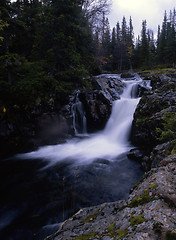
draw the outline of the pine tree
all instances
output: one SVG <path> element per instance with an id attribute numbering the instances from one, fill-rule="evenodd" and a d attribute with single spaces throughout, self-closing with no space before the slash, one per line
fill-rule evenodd
<path id="1" fill-rule="evenodd" d="M 145 19 L 143 22 L 142 20 L 142 25 L 141 40 L 141 61 L 145 67 L 149 65 L 149 43 L 147 35 L 147 23 Z"/>
<path id="2" fill-rule="evenodd" d="M 161 32 L 157 42 L 158 42 L 157 48 L 158 62 L 162 64 L 166 63 L 165 62 L 165 53 L 167 38 L 167 14 L 165 10 L 164 20 L 163 21 Z"/>

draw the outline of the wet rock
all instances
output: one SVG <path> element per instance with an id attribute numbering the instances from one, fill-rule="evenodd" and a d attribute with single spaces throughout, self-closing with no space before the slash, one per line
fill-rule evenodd
<path id="1" fill-rule="evenodd" d="M 87 120 L 87 128 L 89 132 L 94 132 L 94 131 L 103 129 L 107 122 L 111 113 L 113 100 L 114 101 L 120 98 L 120 96 L 119 96 L 123 91 L 125 85 L 120 79 L 120 77 L 111 75 L 99 75 L 101 76 L 97 76 L 90 79 L 89 80 L 94 83 L 93 86 L 98 88 L 90 91 L 83 91 L 79 94 L 79 98 L 83 104 Z"/>
<path id="2" fill-rule="evenodd" d="M 87 123 L 87 128 L 89 131 L 90 132 L 97 130 L 103 129 L 111 113 L 111 110 L 112 106 L 110 100 L 106 98 L 104 92 L 100 91 L 96 91 L 92 92 L 93 91 L 89 92 L 82 93 L 79 95 L 80 99 L 82 102 L 83 103 L 86 115 Z"/>
<path id="3" fill-rule="evenodd" d="M 121 74 L 121 78 L 133 78 L 135 75 L 133 71 L 127 71 L 129 72 L 125 72 Z"/>

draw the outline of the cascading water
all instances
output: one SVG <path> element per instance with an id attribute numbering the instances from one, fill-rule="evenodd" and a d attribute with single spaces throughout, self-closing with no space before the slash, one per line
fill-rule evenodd
<path id="1" fill-rule="evenodd" d="M 64 144 L 61 144 L 53 146 L 42 147 L 37 151 L 25 154 L 22 154 L 22 157 L 27 158 L 44 158 L 50 160 L 51 164 L 65 159 L 74 159 L 78 162 L 92 161 L 99 158 L 105 158 L 111 160 L 130 149 L 129 139 L 129 135 L 133 118 L 133 114 L 138 103 L 140 98 L 134 98 L 134 90 L 137 85 L 143 81 L 139 78 L 128 80 L 129 81 L 123 80 L 126 86 L 120 100 L 115 101 L 112 109 L 112 113 L 108 122 L 105 128 L 101 133 L 90 135 L 89 138 L 83 139 L 73 139 Z M 78 99 L 75 104 L 73 108 L 75 126 L 75 130 L 77 134 L 79 133 L 76 127 L 77 120 L 76 119 L 76 111 L 84 123 L 85 116 L 82 108 L 82 104 Z M 83 128 L 85 132 L 85 125 Z"/>
<path id="2" fill-rule="evenodd" d="M 75 133 L 76 136 L 85 135 L 87 134 L 87 123 L 85 114 L 84 110 L 83 105 L 79 98 L 79 90 L 77 93 L 75 102 L 72 107 L 73 121 L 73 126 Z"/>
<path id="3" fill-rule="evenodd" d="M 0 239 L 11 239 L 15 240 L 22 239 L 32 240 L 35 233 L 36 240 L 43 240 L 47 236 L 57 230 L 58 226 L 52 225 L 57 222 L 61 222 L 73 214 L 81 208 L 127 198 L 129 190 L 141 177 L 143 173 L 138 163 L 128 159 L 126 152 L 131 148 L 129 141 L 130 130 L 134 112 L 139 100 L 137 96 L 139 84 L 146 86 L 141 79 L 137 77 L 128 81 L 122 80 L 126 85 L 120 99 L 114 102 L 110 118 L 104 130 L 95 134 L 87 135 L 85 139 L 77 137 L 62 144 L 42 147 L 38 150 L 30 153 L 20 154 L 10 159 L 0 160 L 0 191 L 3 192 L 3 196 L 0 200 Z M 76 135 L 84 135 L 86 131 L 85 116 L 82 104 L 79 100 L 78 95 L 73 108 L 73 121 Z M 113 79 L 117 78 L 119 81 L 120 75 L 113 75 Z M 103 76 L 110 79 L 112 75 Z"/>

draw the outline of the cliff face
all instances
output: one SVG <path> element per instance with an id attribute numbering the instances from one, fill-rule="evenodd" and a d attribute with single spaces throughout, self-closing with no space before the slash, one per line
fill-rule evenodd
<path id="1" fill-rule="evenodd" d="M 132 157 L 140 161 L 142 166 L 147 171 L 142 180 L 133 187 L 127 201 L 124 200 L 111 203 L 105 203 L 99 206 L 82 209 L 71 218 L 63 223 L 57 233 L 46 239 L 55 240 L 75 239 L 79 240 L 84 239 L 92 239 L 111 240 L 113 239 L 162 240 L 176 239 L 176 153 L 176 148 L 175 139 L 159 144 L 157 128 L 163 128 L 163 116 L 166 111 L 175 112 L 176 108 L 176 83 L 174 78 L 162 76 L 151 77 L 151 82 L 153 90 L 145 94 L 141 99 L 135 113 L 133 125 L 132 140 L 146 151 L 135 150 L 130 153 Z"/>

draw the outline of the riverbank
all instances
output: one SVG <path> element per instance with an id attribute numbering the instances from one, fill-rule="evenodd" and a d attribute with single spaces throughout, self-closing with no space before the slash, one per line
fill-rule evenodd
<path id="1" fill-rule="evenodd" d="M 175 189 L 176 175 L 176 155 L 170 155 L 162 160 L 155 169 L 150 170 L 143 178 L 140 183 L 136 184 L 127 201 L 119 201 L 111 203 L 107 203 L 94 207 L 82 209 L 75 215 L 64 222 L 57 233 L 50 237 L 46 238 L 48 240 L 54 240 L 75 239 L 79 240 L 94 239 L 108 240 L 119 239 L 130 239 L 163 240 L 176 239 L 176 208 L 176 193 Z"/>
<path id="2" fill-rule="evenodd" d="M 160 134 L 164 135 L 167 130 L 164 126 L 168 126 L 168 119 L 165 121 L 164 115 L 166 111 L 174 114 L 176 105 L 175 96 L 176 87 L 175 76 L 169 76 L 163 75 L 159 76 L 146 77 L 151 80 L 153 90 L 143 96 L 135 113 L 133 125 L 133 132 L 132 139 L 140 146 L 140 150 L 135 150 L 131 152 L 131 157 L 141 163 L 146 172 L 142 180 L 133 187 L 127 201 L 124 200 L 111 203 L 106 203 L 99 206 L 83 209 L 62 224 L 57 233 L 47 238 L 47 240 L 75 239 L 79 240 L 84 239 L 100 239 L 104 240 L 125 239 L 168 240 L 172 240 L 176 239 L 176 191 L 175 187 L 176 177 L 175 132 L 170 129 L 173 133 L 171 139 L 161 139 Z M 174 128 L 175 120 L 171 120 L 172 124 L 169 126 Z M 159 133 L 156 129 L 160 129 Z M 175 119 L 175 114 L 172 118 Z M 143 140 L 139 141 L 138 138 Z"/>

